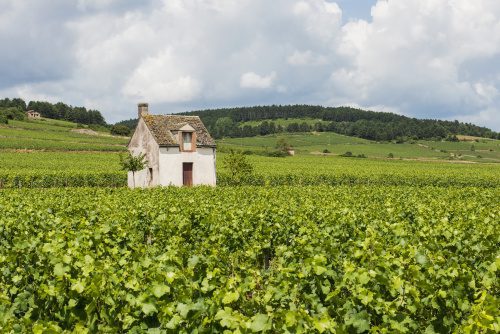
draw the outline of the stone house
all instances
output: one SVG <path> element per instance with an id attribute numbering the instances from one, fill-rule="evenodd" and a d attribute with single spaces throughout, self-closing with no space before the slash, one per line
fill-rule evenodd
<path id="1" fill-rule="evenodd" d="M 175 185 L 173 186 L 216 185 L 216 169 L 215 165 L 216 155 L 216 144 L 198 116 L 162 115 L 150 115 L 147 103 L 139 103 L 138 108 L 138 124 L 128 144 L 128 148 L 132 155 L 146 154 L 147 166 L 144 170 L 135 173 L 135 180 L 132 172 L 128 172 L 128 187 L 146 187 Z"/>
<path id="2" fill-rule="evenodd" d="M 29 120 L 30 119 L 40 119 L 41 117 L 40 113 L 33 110 L 30 110 L 26 112 L 26 114 Z"/>

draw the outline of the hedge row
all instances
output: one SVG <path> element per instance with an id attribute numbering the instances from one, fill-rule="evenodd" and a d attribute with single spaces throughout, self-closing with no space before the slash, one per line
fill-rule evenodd
<path id="1" fill-rule="evenodd" d="M 0 189 L 5 188 L 43 188 L 66 187 L 121 187 L 127 185 L 127 175 L 123 172 L 105 172 L 101 173 L 91 172 L 56 172 L 52 173 L 4 173 L 0 174 Z"/>
<path id="2" fill-rule="evenodd" d="M 227 174 L 219 174 L 217 180 L 217 186 L 224 186 L 249 185 L 256 186 L 308 186 L 327 185 L 331 186 L 340 185 L 372 185 L 439 186 L 454 186 L 459 187 L 470 186 L 487 188 L 500 187 L 500 179 L 474 178 L 456 178 L 422 175 L 417 175 L 410 177 L 403 177 L 399 175 L 377 175 L 329 174 L 307 175 L 294 174 L 274 175 L 264 175 L 256 174 L 241 178 L 234 178 Z M 125 172 L 105 172 L 101 173 L 91 172 L 57 172 L 55 173 L 10 173 L 0 174 L 0 188 L 43 188 L 66 187 L 122 187 L 127 185 L 127 177 Z"/>
<path id="3" fill-rule="evenodd" d="M 500 178 L 495 178 L 491 179 L 485 178 L 474 178 L 462 177 L 460 178 L 442 177 L 434 175 L 423 175 L 421 174 L 409 176 L 393 175 L 389 174 L 385 175 L 366 175 L 344 174 L 320 174 L 312 175 L 294 174 L 272 175 L 252 175 L 240 178 L 234 178 L 226 174 L 219 174 L 217 180 L 218 186 L 246 185 L 261 186 L 293 186 L 297 185 L 306 186 L 329 185 L 329 186 L 342 185 L 393 185 L 398 186 L 402 185 L 409 186 L 455 186 L 460 187 L 469 186 L 491 188 L 500 186 Z"/>

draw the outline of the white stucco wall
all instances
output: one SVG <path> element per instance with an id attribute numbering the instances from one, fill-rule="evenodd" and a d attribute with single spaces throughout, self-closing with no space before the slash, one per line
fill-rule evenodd
<path id="1" fill-rule="evenodd" d="M 139 187 L 147 187 L 149 182 L 147 174 L 147 169 L 146 169 L 139 171 L 135 172 L 135 182 L 134 181 L 133 175 L 134 175 L 132 172 L 128 172 L 128 185 L 130 188 Z"/>
<path id="2" fill-rule="evenodd" d="M 193 185 L 207 185 L 216 186 L 215 149 L 211 148 L 197 148 L 196 152 L 179 152 L 179 147 L 160 147 L 159 156 L 159 169 L 160 173 L 159 178 L 159 184 L 165 186 L 172 185 L 179 186 L 183 186 L 183 163 L 193 162 Z"/>
<path id="3" fill-rule="evenodd" d="M 132 155 L 136 156 L 142 153 L 146 155 L 147 165 L 145 170 L 135 172 L 135 187 L 146 187 L 159 185 L 159 146 L 156 142 L 153 136 L 147 127 L 142 117 L 139 121 L 135 131 L 129 143 L 128 148 Z M 128 187 L 134 187 L 134 180 L 130 171 L 128 174 Z M 149 174 L 149 168 L 152 168 L 152 180 Z"/>

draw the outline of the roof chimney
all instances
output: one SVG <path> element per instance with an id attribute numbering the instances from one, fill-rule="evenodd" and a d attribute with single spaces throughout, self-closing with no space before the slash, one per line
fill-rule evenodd
<path id="1" fill-rule="evenodd" d="M 147 115 L 149 115 L 148 104 L 149 103 L 138 103 L 138 117 L 139 119 L 144 116 Z"/>

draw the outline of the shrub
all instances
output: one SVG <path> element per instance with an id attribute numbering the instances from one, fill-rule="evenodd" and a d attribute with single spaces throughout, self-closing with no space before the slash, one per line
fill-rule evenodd
<path id="1" fill-rule="evenodd" d="M 340 156 L 344 157 L 351 157 L 353 156 L 352 152 L 348 151 L 346 152 Z"/>
<path id="2" fill-rule="evenodd" d="M 393 153 L 389 153 L 387 157 L 392 159 L 393 157 L 394 159 L 394 154 Z"/>
<path id="3" fill-rule="evenodd" d="M 290 144 L 283 138 L 280 138 L 277 142 L 277 143 L 275 148 L 279 151 L 281 151 L 287 154 L 288 154 L 288 152 L 291 148 Z"/>
<path id="4" fill-rule="evenodd" d="M 0 108 L 0 117 L 4 117 L 8 120 L 24 120 L 26 117 L 25 113 L 21 110 L 17 108 L 11 107 L 9 108 Z"/>
<path id="5" fill-rule="evenodd" d="M 131 131 L 129 127 L 122 125 L 115 125 L 113 126 L 112 126 L 110 131 L 112 135 L 129 136 Z"/>
<path id="6" fill-rule="evenodd" d="M 325 149 L 324 148 L 323 153 L 328 154 L 326 153 L 330 153 L 331 152 L 327 149 Z"/>
<path id="7" fill-rule="evenodd" d="M 91 172 L 59 172 L 49 173 L 41 172 L 19 173 L 9 173 L 0 172 L 0 189 L 5 188 L 50 188 L 73 187 L 124 187 L 127 183 L 127 175 L 122 172 L 105 172 L 101 173 Z"/>
<path id="8" fill-rule="evenodd" d="M 109 130 L 109 128 L 105 126 L 97 124 L 91 124 L 88 126 L 91 130 L 103 132 L 108 132 Z"/>
<path id="9" fill-rule="evenodd" d="M 395 141 L 396 144 L 401 144 L 405 143 L 405 138 L 403 137 L 397 137 Z"/>
<path id="10" fill-rule="evenodd" d="M 232 181 L 238 184 L 244 179 L 252 175 L 254 169 L 252 164 L 248 161 L 246 156 L 239 152 L 231 150 L 229 154 L 224 158 L 223 163 L 224 167 L 229 170 L 230 176 Z"/>
<path id="11" fill-rule="evenodd" d="M 265 156 L 272 157 L 287 157 L 289 155 L 288 152 L 286 152 L 277 150 L 275 151 L 269 151 L 264 153 Z"/>

